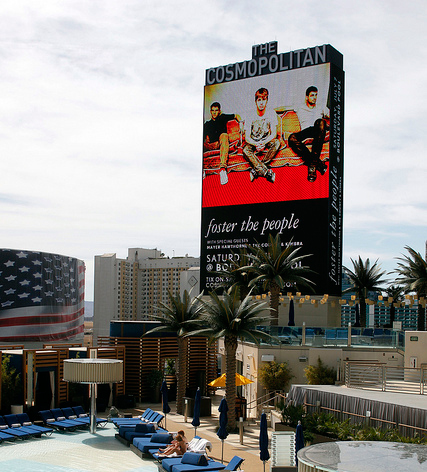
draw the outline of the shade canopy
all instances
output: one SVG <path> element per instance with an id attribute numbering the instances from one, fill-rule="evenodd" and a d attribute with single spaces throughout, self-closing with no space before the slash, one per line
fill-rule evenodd
<path id="1" fill-rule="evenodd" d="M 64 380 L 77 383 L 90 384 L 114 383 L 123 381 L 123 361 L 115 359 L 84 358 L 86 359 L 68 359 L 64 360 Z"/>
<path id="2" fill-rule="evenodd" d="M 224 373 L 218 378 L 209 383 L 208 385 L 214 387 L 225 387 L 226 383 L 226 374 Z M 236 373 L 236 386 L 239 386 L 246 385 L 254 382 L 240 374 Z"/>

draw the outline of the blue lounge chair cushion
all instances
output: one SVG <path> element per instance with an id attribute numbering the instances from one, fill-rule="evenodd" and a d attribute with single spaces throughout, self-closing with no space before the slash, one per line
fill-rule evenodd
<path id="1" fill-rule="evenodd" d="M 201 466 L 205 466 L 209 463 L 208 462 L 204 454 L 193 453 L 191 452 L 186 452 L 183 456 L 181 462 L 183 464 L 197 465 Z"/>
<path id="2" fill-rule="evenodd" d="M 156 443 L 169 444 L 171 440 L 171 435 L 169 434 L 155 433 L 157 434 L 153 434 L 150 439 L 150 442 Z"/>
<path id="3" fill-rule="evenodd" d="M 141 423 L 135 426 L 135 432 L 147 434 L 150 433 L 155 433 L 156 430 L 154 425 L 153 424 L 149 424 Z"/>
<path id="4" fill-rule="evenodd" d="M 240 468 L 240 466 L 244 460 L 244 459 L 238 456 L 234 456 L 224 470 L 231 471 L 236 471 L 239 466 Z"/>

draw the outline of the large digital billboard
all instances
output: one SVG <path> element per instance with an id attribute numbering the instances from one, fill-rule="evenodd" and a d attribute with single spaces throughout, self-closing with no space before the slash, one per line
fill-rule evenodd
<path id="1" fill-rule="evenodd" d="M 281 234 L 282 243 L 301 247 L 300 254 L 312 254 L 305 262 L 317 273 L 313 277 L 316 294 L 341 295 L 342 231 L 343 137 L 344 73 L 342 67 L 342 55 L 329 44 L 281 54 L 277 53 L 277 41 L 252 47 L 252 60 L 207 69 L 204 102 L 202 212 L 201 241 L 201 288 L 208 291 L 216 287 L 219 281 L 216 271 L 226 268 L 232 258 L 238 257 L 239 249 L 249 244 L 259 244 L 266 247 L 268 234 Z"/>

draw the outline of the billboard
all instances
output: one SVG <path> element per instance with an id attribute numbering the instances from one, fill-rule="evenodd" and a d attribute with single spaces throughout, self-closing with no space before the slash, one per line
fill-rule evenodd
<path id="1" fill-rule="evenodd" d="M 282 243 L 301 247 L 300 254 L 312 254 L 305 262 L 317 273 L 313 277 L 316 294 L 341 295 L 342 231 L 344 74 L 342 67 L 342 55 L 329 44 L 282 54 L 277 53 L 277 41 L 253 47 L 251 60 L 207 70 L 204 95 L 203 168 L 201 245 L 201 289 L 209 291 L 220 282 L 214 272 L 226 268 L 230 261 L 246 244 L 258 244 L 266 247 L 268 235 L 280 233 Z"/>
<path id="2" fill-rule="evenodd" d="M 12 343 L 30 341 L 45 342 L 71 339 L 80 334 L 83 335 L 84 327 L 84 306 L 85 266 L 83 261 L 75 258 L 50 253 L 8 249 L 0 249 L 0 342 Z"/>

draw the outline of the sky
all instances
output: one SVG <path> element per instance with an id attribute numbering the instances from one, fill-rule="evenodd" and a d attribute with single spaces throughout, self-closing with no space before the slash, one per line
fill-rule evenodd
<path id="1" fill-rule="evenodd" d="M 351 267 L 350 258 L 378 259 L 383 270 L 392 271 L 407 244 L 424 255 L 427 236 L 427 159 L 424 133 L 427 128 L 426 94 L 423 88 L 427 81 L 427 4 L 422 0 L 403 3 L 395 0 L 323 1 L 301 0 L 297 2 L 285 0 L 235 2 L 195 0 L 174 1 L 83 0 L 4 0 L 0 7 L 0 129 L 1 170 L 0 199 L 1 234 L 0 247 L 51 252 L 84 259 L 86 266 L 86 300 L 93 300 L 93 256 L 111 252 L 124 259 L 129 247 L 159 248 L 168 256 L 200 255 L 201 170 L 204 70 L 250 59 L 252 45 L 278 40 L 278 53 L 329 43 L 344 55 L 345 93 L 343 264 Z"/>

